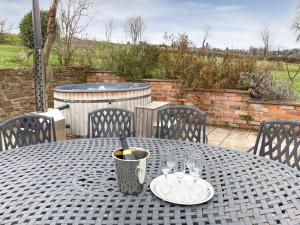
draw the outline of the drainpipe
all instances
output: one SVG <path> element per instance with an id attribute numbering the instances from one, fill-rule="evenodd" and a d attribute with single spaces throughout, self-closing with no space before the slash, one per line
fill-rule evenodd
<path id="1" fill-rule="evenodd" d="M 34 69 L 35 91 L 36 111 L 39 112 L 45 112 L 47 111 L 46 90 L 46 79 L 45 74 L 44 57 L 42 45 L 41 23 L 39 4 L 39 0 L 32 0 L 32 20 L 34 35 Z"/>

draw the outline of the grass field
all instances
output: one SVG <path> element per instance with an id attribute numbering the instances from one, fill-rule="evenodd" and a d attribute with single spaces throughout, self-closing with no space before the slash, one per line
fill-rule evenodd
<path id="1" fill-rule="evenodd" d="M 285 67 L 281 69 L 279 69 L 276 71 L 274 71 L 274 74 L 275 78 L 282 80 L 289 80 L 287 69 Z M 300 73 L 298 74 L 295 80 L 295 88 L 299 96 L 300 94 Z M 297 72 L 299 65 L 295 64 L 289 64 L 289 67 L 290 73 L 292 76 Z"/>
<path id="2" fill-rule="evenodd" d="M 0 44 L 0 69 L 12 68 L 28 66 L 32 66 L 33 62 L 33 58 L 32 55 L 28 57 L 26 55 L 30 53 L 33 50 L 27 49 L 27 48 L 20 45 L 16 45 Z M 50 64 L 53 65 L 59 65 L 58 61 L 54 55 L 52 55 L 50 59 Z"/>
<path id="3" fill-rule="evenodd" d="M 27 56 L 32 50 L 26 48 L 19 43 L 19 39 L 16 35 L 13 35 L 9 38 L 9 42 L 5 44 L 0 44 L 0 69 L 21 67 L 28 66 L 32 66 L 33 62 L 33 58 L 32 54 L 30 57 Z M 281 65 L 278 70 L 274 71 L 274 77 L 281 80 L 289 80 L 287 71 L 285 65 Z M 83 50 L 78 49 L 75 53 L 75 59 L 72 64 L 75 65 L 79 65 L 82 63 L 82 59 L 79 57 Z M 55 55 L 51 53 L 50 58 L 49 65 L 59 65 L 59 62 Z M 300 72 L 295 81 L 295 89 L 300 97 Z M 298 64 L 289 64 L 289 68 L 292 75 L 296 72 L 298 68 Z M 101 59 L 96 59 L 94 64 L 96 68 L 101 65 Z"/>

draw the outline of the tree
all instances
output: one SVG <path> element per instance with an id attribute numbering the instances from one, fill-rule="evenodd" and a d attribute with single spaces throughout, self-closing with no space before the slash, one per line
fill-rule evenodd
<path id="1" fill-rule="evenodd" d="M 211 27 L 207 25 L 204 25 L 202 28 L 202 38 L 203 36 L 202 43 L 202 48 L 204 51 L 205 47 L 205 46 L 207 42 L 208 37 L 211 35 Z"/>
<path id="2" fill-rule="evenodd" d="M 264 58 L 267 59 L 268 57 L 269 52 L 271 43 L 271 31 L 269 27 L 270 26 L 265 25 L 259 33 L 259 37 L 263 44 L 263 50 Z"/>
<path id="3" fill-rule="evenodd" d="M 296 14 L 293 21 L 291 29 L 295 32 L 297 36 L 296 39 L 298 42 L 300 39 L 300 2 L 299 2 L 296 9 Z"/>
<path id="4" fill-rule="evenodd" d="M 66 0 L 60 1 L 59 8 L 59 36 L 56 43 L 55 48 L 54 48 L 58 59 L 61 65 L 69 65 L 76 49 L 77 49 L 76 43 L 75 43 L 82 34 L 82 33 L 86 28 L 88 24 L 84 24 L 80 23 L 82 18 L 85 16 L 87 16 L 86 13 L 90 8 L 91 4 L 90 0 Z"/>
<path id="5" fill-rule="evenodd" d="M 111 41 L 111 39 L 113 28 L 113 22 L 114 22 L 113 18 L 108 19 L 105 23 L 105 29 L 106 41 L 109 42 Z"/>
<path id="6" fill-rule="evenodd" d="M 300 1 L 297 6 L 296 13 L 296 15 L 293 22 L 291 29 L 296 33 L 297 37 L 296 36 L 296 41 L 300 41 Z M 293 74 L 291 74 L 291 72 L 288 66 L 287 56 L 286 58 L 285 56 L 285 63 L 288 74 L 289 79 L 292 85 L 294 85 L 294 83 L 297 77 L 300 73 L 300 64 L 298 67 L 297 71 Z"/>
<path id="7" fill-rule="evenodd" d="M 34 47 L 34 37 L 32 21 L 32 13 L 31 11 L 26 14 L 25 15 L 19 24 L 20 34 L 21 41 L 24 46 L 33 49 Z M 44 43 L 47 31 L 48 16 L 48 12 L 46 11 L 40 11 L 41 18 L 41 22 L 42 42 L 44 46 Z"/>
<path id="8" fill-rule="evenodd" d="M 52 44 L 55 38 L 56 34 L 57 25 L 56 18 L 57 8 L 59 0 L 52 0 L 52 3 L 48 13 L 48 18 L 47 31 L 46 38 L 44 46 L 44 59 L 45 67 L 47 67 L 49 59 L 51 48 L 52 50 Z"/>
<path id="9" fill-rule="evenodd" d="M 125 31 L 127 35 L 131 40 L 134 45 L 138 44 L 143 39 L 145 28 L 146 30 L 146 26 L 141 16 L 136 16 L 129 18 L 126 22 L 125 27 Z"/>
<path id="10" fill-rule="evenodd" d="M 4 19 L 0 19 L 0 43 L 5 42 L 6 35 L 8 34 L 11 29 L 11 24 L 9 24 L 8 20 Z"/>

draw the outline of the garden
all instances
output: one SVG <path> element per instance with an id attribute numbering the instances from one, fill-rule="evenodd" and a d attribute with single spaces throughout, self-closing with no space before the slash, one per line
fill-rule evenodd
<path id="1" fill-rule="evenodd" d="M 272 0 L 244 2 L 236 0 L 230 1 L 159 1 L 145 0 L 129 1 L 51 0 L 50 10 L 40 10 L 40 2 L 43 7 L 46 1 L 32 0 L 32 5 L 27 1 L 7 1 L 3 14 L 10 18 L 15 17 L 19 18 L 17 32 L 7 20 L 0 18 L 0 200 L 0 224 L 91 224 L 136 224 L 185 224 L 300 224 L 300 172 L 300 49 L 272 47 L 272 32 L 267 24 L 258 33 L 259 42 L 252 46 L 244 19 L 252 14 L 264 21 L 267 11 L 275 16 L 277 3 Z M 211 27 L 205 23 L 197 34 L 202 37 L 197 41 L 190 26 L 186 33 L 178 25 L 188 26 L 185 20 L 204 23 L 207 17 L 211 21 L 223 22 L 232 39 L 221 33 L 214 33 L 223 39 L 211 41 Z M 153 26 L 168 25 L 172 19 L 175 29 L 165 26 L 155 34 L 157 38 L 162 32 L 160 41 L 155 42 L 146 38 L 146 21 Z M 230 20 L 244 20 L 242 32 L 237 35 L 240 28 L 236 22 L 226 27 L 227 21 L 219 18 L 226 14 L 230 15 Z M 240 43 L 247 35 L 249 47 L 226 47 L 237 36 Z M 300 3 L 292 27 L 300 40 Z M 117 29 L 118 40 L 111 38 L 117 22 L 124 27 L 125 39 Z M 92 38 L 92 33 L 84 35 L 91 21 L 93 31 L 106 35 L 105 38 Z M 104 14 L 105 33 L 99 29 L 99 20 Z M 285 0 L 279 10 L 287 10 L 279 16 L 282 21 L 288 8 Z M 139 15 L 133 15 L 136 8 L 148 11 Z M 251 19 L 251 25 L 259 26 Z M 92 11 L 98 13 L 93 18 Z M 265 6 L 265 11 L 258 13 Z"/>
<path id="2" fill-rule="evenodd" d="M 229 51 L 225 51 L 221 56 L 216 54 L 208 49 L 198 49 L 192 48 L 192 43 L 186 34 L 180 34 L 176 36 L 165 34 L 165 44 L 157 46 L 148 44 L 143 42 L 136 45 L 126 44 L 116 44 L 112 43 L 87 40 L 78 40 L 78 46 L 74 51 L 68 66 L 83 66 L 92 69 L 97 69 L 114 72 L 116 74 L 124 76 L 129 80 L 152 79 L 172 79 L 179 80 L 186 89 L 191 89 L 195 90 L 204 89 L 231 89 L 250 90 L 250 95 L 255 99 L 267 101 L 298 101 L 300 92 L 300 85 L 299 64 L 291 63 L 286 63 L 282 61 L 277 62 L 265 60 L 261 60 L 256 56 L 246 52 L 236 53 Z M 14 35 L 10 34 L 7 38 L 5 43 L 0 44 L 0 68 L 30 67 L 33 63 L 33 57 L 30 48 L 23 46 L 19 35 Z M 51 51 L 49 62 L 49 66 L 63 66 L 58 57 L 55 49 Z"/>

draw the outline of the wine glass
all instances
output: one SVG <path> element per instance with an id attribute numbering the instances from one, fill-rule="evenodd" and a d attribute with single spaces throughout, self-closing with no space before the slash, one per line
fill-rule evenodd
<path id="1" fill-rule="evenodd" d="M 171 152 L 167 151 L 168 152 L 163 152 L 160 154 L 161 164 L 161 168 L 162 172 L 164 175 L 167 181 L 167 175 L 171 172 L 172 168 L 172 167 L 170 163 L 171 157 Z"/>
<path id="2" fill-rule="evenodd" d="M 169 183 L 168 176 L 168 174 L 172 171 L 174 162 L 173 163 L 174 159 L 172 153 L 169 151 L 163 151 L 165 152 L 161 152 L 160 156 L 161 166 L 162 173 L 164 174 L 165 182 L 165 184 L 163 188 L 162 187 L 162 191 L 164 194 L 168 194 L 170 192 L 171 186 Z"/>
<path id="3" fill-rule="evenodd" d="M 185 163 L 190 173 L 191 168 L 194 167 L 195 163 L 195 158 L 194 160 L 193 154 L 192 156 L 189 152 L 185 152 L 184 155 L 184 157 Z"/>
<path id="4" fill-rule="evenodd" d="M 197 155 L 193 154 L 194 155 L 191 155 L 189 160 L 192 162 L 193 162 L 191 167 L 189 169 L 190 174 L 193 178 L 193 183 L 195 184 L 200 176 L 201 173 L 203 168 L 203 160 L 201 155 Z"/>
<path id="5" fill-rule="evenodd" d="M 177 159 L 176 174 L 175 172 L 177 180 L 179 184 L 182 184 L 182 180 L 185 175 L 185 163 L 183 159 L 179 159 L 178 161 Z"/>

